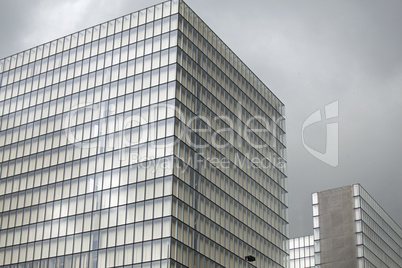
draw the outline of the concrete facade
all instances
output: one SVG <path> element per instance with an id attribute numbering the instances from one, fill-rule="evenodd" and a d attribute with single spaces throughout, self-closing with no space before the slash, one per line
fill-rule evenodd
<path id="1" fill-rule="evenodd" d="M 355 224 L 353 204 L 353 194 L 351 186 L 348 186 L 320 192 L 318 195 L 320 234 L 320 247 L 321 267 L 326 268 L 333 268 L 337 267 L 342 268 L 351 268 L 356 267 L 357 261 L 355 231 Z"/>

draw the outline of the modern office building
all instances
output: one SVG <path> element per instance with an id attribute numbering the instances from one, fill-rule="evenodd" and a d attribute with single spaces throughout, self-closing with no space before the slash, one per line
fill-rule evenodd
<path id="1" fill-rule="evenodd" d="M 313 207 L 314 247 L 315 265 L 307 266 L 297 266 L 297 255 L 290 253 L 290 268 L 303 267 L 317 267 L 326 268 L 333 267 L 356 268 L 393 267 L 397 268 L 402 266 L 402 230 L 371 196 L 368 194 L 362 186 L 357 184 L 319 192 L 312 195 Z M 302 247 L 291 242 L 290 248 Z M 289 241 L 298 240 L 296 238 Z"/>
<path id="2" fill-rule="evenodd" d="M 0 267 L 265 267 L 288 267 L 288 237 L 284 105 L 183 1 L 173 0 L 156 5 L 58 39 L 0 60 Z"/>

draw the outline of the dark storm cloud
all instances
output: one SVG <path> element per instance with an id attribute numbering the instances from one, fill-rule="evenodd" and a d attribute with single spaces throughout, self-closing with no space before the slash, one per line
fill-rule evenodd
<path id="1" fill-rule="evenodd" d="M 289 189 L 289 208 L 291 237 L 312 233 L 310 193 L 359 182 L 387 211 L 402 226 L 402 214 L 400 208 L 402 198 L 399 192 L 402 187 L 402 172 L 399 167 L 402 156 L 402 123 L 400 119 L 402 112 L 402 32 L 399 28 L 402 23 L 402 1 L 244 1 L 202 1 L 188 0 L 188 4 L 257 75 L 286 104 Z M 0 4 L 0 58 L 68 34 L 159 2 L 153 1 L 21 1 L 2 0 Z M 339 100 L 339 118 L 330 122 L 339 122 L 339 166 L 334 168 L 316 159 L 304 149 L 301 138 L 301 131 L 304 120 L 315 111 L 336 100 Z M 321 152 L 325 149 L 326 124 L 318 123 L 305 131 L 307 144 Z"/>

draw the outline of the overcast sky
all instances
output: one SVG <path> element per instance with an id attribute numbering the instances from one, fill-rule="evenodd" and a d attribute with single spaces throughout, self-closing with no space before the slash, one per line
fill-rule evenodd
<path id="1" fill-rule="evenodd" d="M 339 1 L 324 0 L 320 1 L 255 1 L 189 0 L 185 1 L 286 105 L 288 161 L 290 236 L 312 235 L 311 193 L 335 187 L 359 183 L 371 194 L 397 223 L 402 227 L 402 119 L 402 30 L 402 1 L 345 0 Z M 0 59 L 10 55 L 63 36 L 155 4 L 161 1 L 97 0 L 32 1 L 26 0 L 0 0 Z M 325 152 L 326 136 L 326 123 L 339 123 L 339 166 L 332 167 L 313 157 L 303 146 L 301 133 L 303 123 L 312 113 L 335 101 L 339 101 L 339 117 L 307 127 L 304 134 L 306 144 L 317 151 Z"/>

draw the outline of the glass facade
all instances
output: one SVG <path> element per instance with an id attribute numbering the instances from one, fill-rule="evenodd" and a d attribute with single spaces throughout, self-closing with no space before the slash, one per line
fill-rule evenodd
<path id="1" fill-rule="evenodd" d="M 319 204 L 318 193 L 313 193 L 312 196 L 313 217 L 313 229 L 314 249 L 314 253 L 315 251 L 314 257 L 314 261 L 317 265 L 319 268 L 320 260 L 320 222 L 319 215 L 320 217 L 319 208 Z"/>
<path id="2" fill-rule="evenodd" d="M 260 267 L 283 267 L 287 260 L 286 246 L 288 228 L 287 219 L 284 131 L 283 105 L 237 57 L 187 5 L 182 2 L 179 9 L 178 59 L 177 78 L 178 85 L 176 93 L 177 105 L 177 121 L 175 132 L 176 137 L 174 172 L 175 177 L 173 193 L 173 229 L 174 247 L 184 254 L 176 254 L 175 260 L 189 267 L 244 267 L 248 265 L 243 258 L 250 255 L 256 257 L 256 262 L 248 264 Z"/>
<path id="3" fill-rule="evenodd" d="M 289 239 L 289 250 L 290 264 L 290 268 L 304 268 L 315 267 L 314 248 L 314 235 L 301 237 Z"/>
<path id="4" fill-rule="evenodd" d="M 361 185 L 357 184 L 352 186 L 353 188 L 353 195 L 356 229 L 356 237 L 358 264 L 358 268 L 391 267 L 402 267 L 402 230 L 381 207 L 367 192 Z"/>
<path id="5" fill-rule="evenodd" d="M 0 267 L 287 267 L 288 253 L 287 193 L 284 106 L 275 96 L 183 1 L 174 0 L 159 4 L 61 38 L 9 57 L 0 62 Z M 255 256 L 256 262 L 246 262 L 245 256 Z"/>

